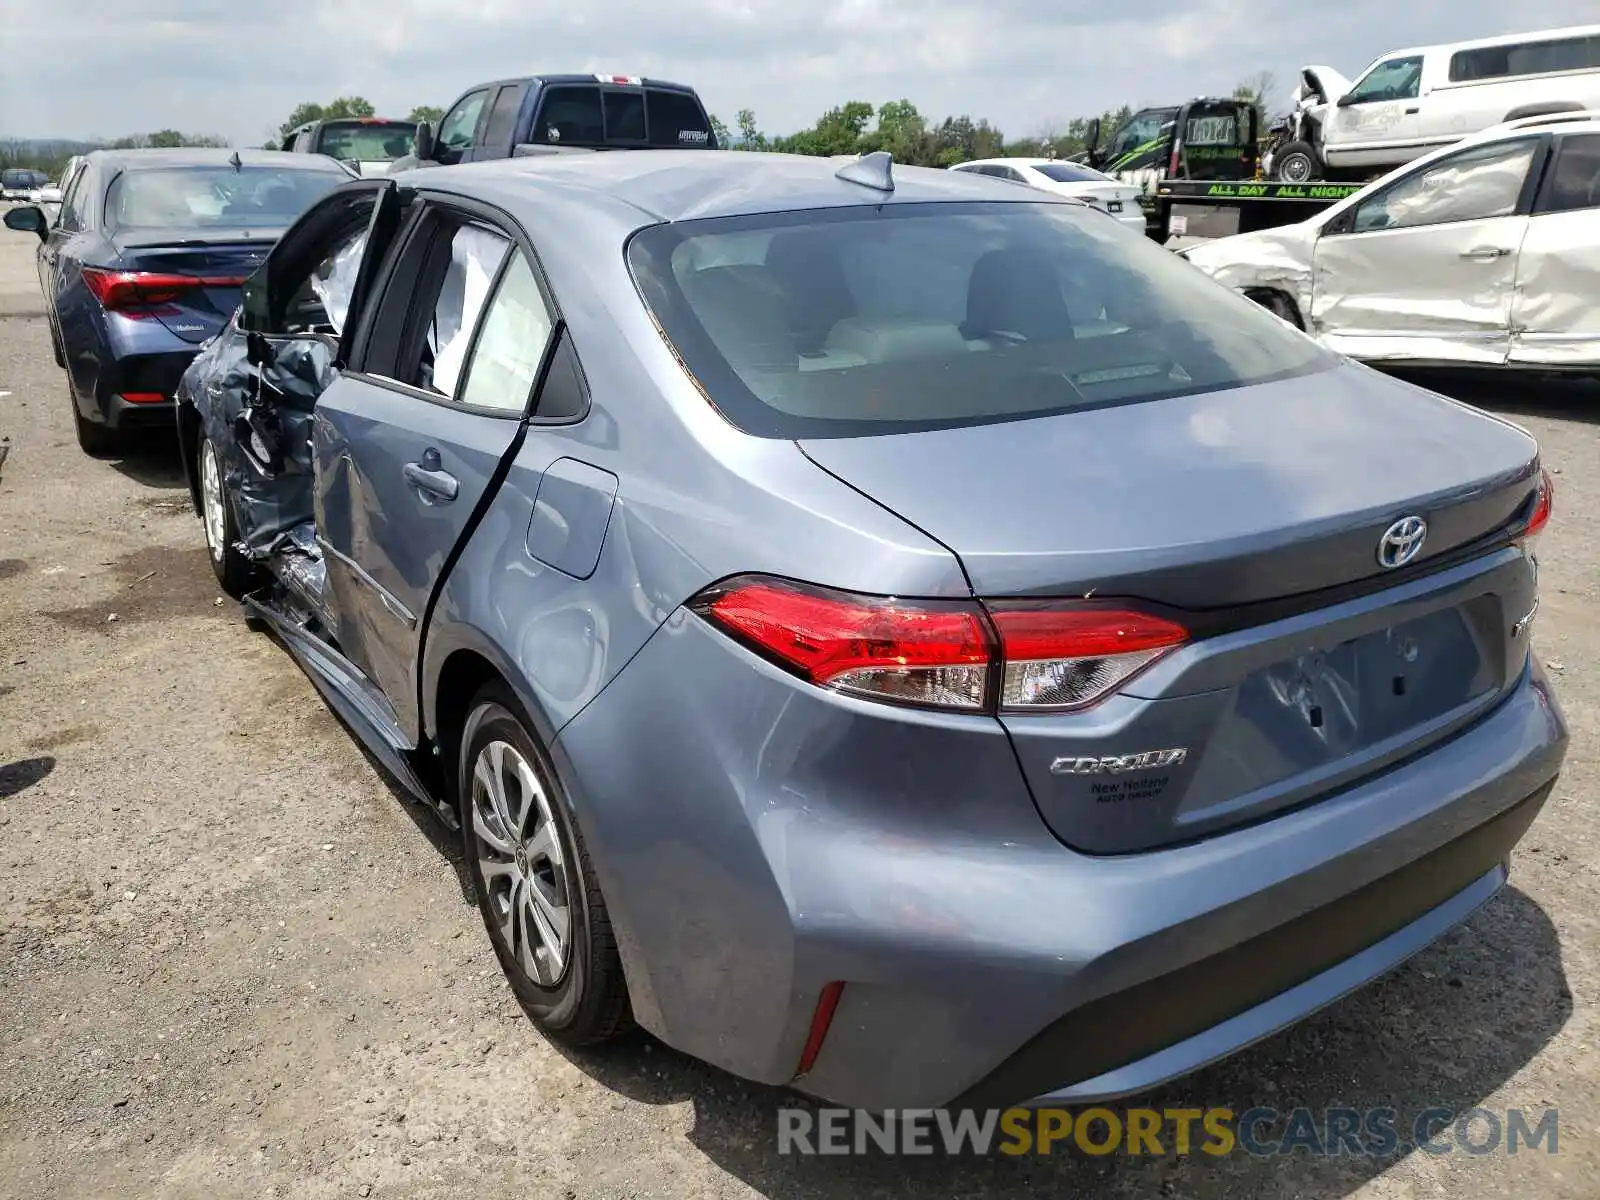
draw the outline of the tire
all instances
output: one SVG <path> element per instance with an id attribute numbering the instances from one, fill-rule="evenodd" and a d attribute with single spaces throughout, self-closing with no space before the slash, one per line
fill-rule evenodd
<path id="1" fill-rule="evenodd" d="M 77 441 L 82 451 L 92 457 L 107 457 L 113 455 L 121 448 L 123 440 L 119 432 L 104 424 L 91 421 L 83 417 L 69 381 L 68 395 Z"/>
<path id="2" fill-rule="evenodd" d="M 1314 147 L 1304 141 L 1288 142 L 1273 153 L 1272 176 L 1276 182 L 1304 183 L 1316 178 L 1321 174 L 1321 164 Z"/>
<path id="3" fill-rule="evenodd" d="M 610 1040 L 632 1027 L 631 1010 L 621 963 L 607 910 L 586 848 L 548 758 L 531 735 L 521 707 L 504 683 L 493 681 L 473 698 L 461 739 L 457 789 L 464 849 L 484 923 L 500 964 L 525 1011 L 549 1038 L 571 1047 L 586 1046 Z"/>
<path id="4" fill-rule="evenodd" d="M 1250 289 L 1244 294 L 1251 300 L 1297 328 L 1304 330 L 1304 324 L 1294 300 L 1282 292 L 1274 289 Z"/>
<path id="5" fill-rule="evenodd" d="M 234 514 L 222 475 L 220 459 L 210 437 L 200 438 L 195 467 L 201 500 L 201 516 L 207 544 L 208 556 L 217 579 L 226 594 L 237 600 L 254 589 L 263 581 L 260 568 L 236 549 L 238 535 Z"/>

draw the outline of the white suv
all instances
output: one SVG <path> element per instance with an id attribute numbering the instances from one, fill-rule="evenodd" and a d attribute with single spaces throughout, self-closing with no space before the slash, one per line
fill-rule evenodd
<path id="1" fill-rule="evenodd" d="M 1316 150 L 1330 173 L 1374 175 L 1497 124 L 1524 116 L 1600 108 L 1600 24 L 1526 33 L 1390 52 L 1377 60 L 1351 85 L 1323 66 L 1305 71 L 1303 92 L 1312 92 L 1305 112 L 1318 129 Z"/>

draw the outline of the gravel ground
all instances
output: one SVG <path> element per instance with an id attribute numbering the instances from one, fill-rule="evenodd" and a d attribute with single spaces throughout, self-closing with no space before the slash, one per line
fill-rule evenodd
<path id="1" fill-rule="evenodd" d="M 1544 599 L 1536 647 L 1553 669 L 1575 735 L 1565 778 L 1514 859 L 1513 884 L 1458 932 L 1386 980 L 1295 1029 L 1151 1098 L 1156 1105 L 1391 1106 L 1408 1116 L 1429 1107 L 1560 1108 L 1560 1153 L 1256 1159 L 1247 1156 L 963 1161 L 779 1157 L 774 1132 L 784 1092 L 743 1084 L 639 1036 L 602 1053 L 566 1056 L 546 1043 L 518 1010 L 488 948 L 453 840 L 384 781 L 284 652 L 220 600 L 166 438 L 107 462 L 78 452 L 33 277 L 33 239 L 0 231 L 0 433 L 11 445 L 0 473 L 0 1196 L 779 1197 L 1106 1195 L 1342 1197 L 1498 1196 L 1593 1197 L 1600 1193 L 1595 1005 L 1600 984 L 1600 891 L 1596 879 L 1597 567 L 1584 545 L 1600 512 L 1600 393 L 1524 391 L 1467 397 L 1509 413 L 1536 432 L 1558 477 L 1557 517 L 1544 542 Z"/>

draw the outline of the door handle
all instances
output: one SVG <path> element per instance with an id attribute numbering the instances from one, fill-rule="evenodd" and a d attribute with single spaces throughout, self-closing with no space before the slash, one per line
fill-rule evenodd
<path id="1" fill-rule="evenodd" d="M 1417 115 L 1420 111 L 1419 107 L 1410 107 L 1405 110 L 1405 115 Z"/>
<path id="2" fill-rule="evenodd" d="M 425 503 L 445 503 L 453 501 L 459 493 L 459 480 L 441 469 L 441 458 L 437 449 L 430 447 L 423 454 L 419 462 L 405 464 L 402 469 L 403 476 L 408 483 L 419 490 Z"/>
<path id="3" fill-rule="evenodd" d="M 1459 256 L 1462 260 L 1475 261 L 1490 261 L 1510 255 L 1512 252 L 1510 248 L 1481 247 L 1461 252 Z"/>

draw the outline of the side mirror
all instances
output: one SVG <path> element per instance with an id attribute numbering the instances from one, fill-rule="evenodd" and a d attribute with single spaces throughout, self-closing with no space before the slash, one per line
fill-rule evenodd
<path id="1" fill-rule="evenodd" d="M 414 153 L 419 160 L 424 162 L 433 160 L 436 148 L 434 129 L 429 121 L 418 122 L 414 136 Z"/>
<path id="2" fill-rule="evenodd" d="M 1091 165 L 1095 164 L 1099 157 L 1098 149 L 1101 135 L 1101 120 L 1097 117 L 1090 120 L 1085 132 L 1084 139 L 1086 159 Z"/>
<path id="3" fill-rule="evenodd" d="M 48 219 L 40 207 L 30 205 L 9 210 L 4 217 L 4 223 L 6 227 L 16 231 L 33 232 L 43 241 L 48 237 Z"/>
<path id="4" fill-rule="evenodd" d="M 1347 93 L 1339 98 L 1335 103 L 1337 108 L 1346 108 L 1361 102 L 1353 93 Z"/>

